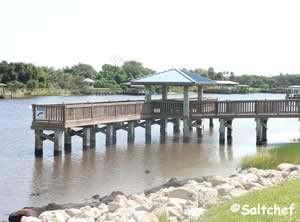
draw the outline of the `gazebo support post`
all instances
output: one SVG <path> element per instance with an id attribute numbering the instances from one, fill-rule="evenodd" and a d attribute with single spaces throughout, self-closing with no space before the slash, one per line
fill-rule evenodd
<path id="1" fill-rule="evenodd" d="M 162 118 L 160 122 L 160 134 L 162 135 L 166 135 L 167 122 L 167 118 Z M 167 99 L 168 93 L 168 89 L 166 85 L 162 85 L 162 101 L 166 101 Z"/>
<path id="2" fill-rule="evenodd" d="M 199 85 L 197 87 L 197 98 L 198 102 L 202 102 L 203 98 L 203 86 Z M 197 133 L 198 137 L 201 137 L 202 135 L 202 120 L 198 120 L 197 123 Z"/>
<path id="3" fill-rule="evenodd" d="M 190 117 L 189 112 L 190 114 L 189 92 L 189 88 L 188 86 L 184 86 L 184 93 L 183 110 L 183 137 L 184 141 L 188 141 L 189 139 L 190 130 L 189 129 Z"/>
<path id="4" fill-rule="evenodd" d="M 202 86 L 198 86 L 197 89 L 197 98 L 199 102 L 203 100 L 203 87 Z"/>
<path id="5" fill-rule="evenodd" d="M 146 143 L 152 142 L 151 141 L 151 130 L 152 120 L 150 119 L 146 119 L 145 124 L 145 135 Z M 149 103 L 150 105 L 152 98 L 151 85 L 145 85 L 145 103 Z"/>

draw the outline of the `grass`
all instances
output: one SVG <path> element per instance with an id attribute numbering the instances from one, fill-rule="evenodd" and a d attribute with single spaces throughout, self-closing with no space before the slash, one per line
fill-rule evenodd
<path id="1" fill-rule="evenodd" d="M 265 151 L 263 151 L 251 156 L 247 156 L 241 159 L 241 168 L 244 169 L 248 168 L 253 167 L 261 169 L 271 169 L 276 168 L 279 164 L 284 163 L 300 164 L 300 144 L 288 144 L 277 148 L 273 148 Z"/>
<path id="2" fill-rule="evenodd" d="M 289 222 L 295 222 L 300 221 L 300 180 L 291 180 L 284 183 L 274 187 L 262 190 L 252 192 L 249 194 L 225 203 L 226 204 L 217 205 L 209 209 L 203 217 L 199 218 L 198 222 L 222 222 L 226 221 L 235 222 Z M 240 212 L 236 213 L 231 212 L 230 208 L 232 204 L 238 204 L 241 206 L 249 205 L 249 208 L 255 207 L 259 204 L 262 206 L 271 207 L 275 204 L 280 207 L 289 207 L 293 202 L 296 206 L 292 216 L 288 215 L 246 215 L 242 216 Z"/>

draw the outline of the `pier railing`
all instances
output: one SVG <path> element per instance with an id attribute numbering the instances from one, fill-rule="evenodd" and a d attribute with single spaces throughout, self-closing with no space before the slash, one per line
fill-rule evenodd
<path id="1" fill-rule="evenodd" d="M 126 121 L 126 120 L 139 119 L 142 113 L 147 113 L 147 105 L 142 101 L 124 101 L 120 102 L 109 102 L 87 103 L 75 103 L 61 104 L 39 105 L 33 105 L 33 126 L 40 124 L 44 126 L 53 123 L 53 125 L 60 127 L 80 126 L 85 125 L 97 124 L 111 122 L 116 122 L 121 120 Z"/>
<path id="2" fill-rule="evenodd" d="M 165 101 L 157 100 L 150 103 L 144 103 L 144 101 L 129 101 L 86 103 L 61 104 L 43 105 L 33 105 L 33 126 L 43 126 L 63 127 L 80 126 L 105 123 L 122 121 L 137 120 L 144 118 L 157 118 L 161 117 L 178 118 L 183 116 L 183 101 L 175 100 L 169 100 Z M 238 101 L 190 101 L 190 118 L 206 118 L 204 117 L 217 118 L 226 116 L 233 117 L 255 117 L 259 116 L 274 117 L 300 117 L 300 100 L 243 100 Z"/>

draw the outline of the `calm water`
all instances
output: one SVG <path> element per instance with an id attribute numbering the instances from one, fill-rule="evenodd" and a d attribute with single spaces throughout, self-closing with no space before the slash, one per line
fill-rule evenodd
<path id="1" fill-rule="evenodd" d="M 117 189 L 126 193 L 141 192 L 145 189 L 161 184 L 167 179 L 174 176 L 179 177 L 195 176 L 213 174 L 227 174 L 234 173 L 240 158 L 245 155 L 257 152 L 260 148 L 255 146 L 255 119 L 234 119 L 233 124 L 233 142 L 231 146 L 222 146 L 218 144 L 218 123 L 216 119 L 214 129 L 209 129 L 208 120 L 204 121 L 204 137 L 199 142 L 194 132 L 191 142 L 183 144 L 181 135 L 173 135 L 172 124 L 168 124 L 168 135 L 165 142 L 160 138 L 158 126 L 153 126 L 152 144 L 144 144 L 144 129 L 136 128 L 136 139 L 135 144 L 127 145 L 127 132 L 118 130 L 118 140 L 116 145 L 105 147 L 105 137 L 101 133 L 97 134 L 97 145 L 96 150 L 82 151 L 80 138 L 73 137 L 73 150 L 71 154 L 62 155 L 62 157 L 53 157 L 53 144 L 45 142 L 43 159 L 35 159 L 33 154 L 34 134 L 30 128 L 32 115 L 29 104 L 117 100 L 140 99 L 144 97 L 112 96 L 101 97 L 93 96 L 80 97 L 42 97 L 12 100 L 0 100 L 0 194 L 0 220 L 5 220 L 10 212 L 25 206 L 40 206 L 52 202 L 60 203 L 73 202 L 82 202 L 86 198 L 96 194 L 105 195 Z M 269 144 L 283 143 L 292 141 L 300 136 L 298 119 L 270 119 L 268 127 L 268 138 Z M 284 94 L 253 94 L 249 95 L 210 95 L 221 100 L 240 99 L 284 99 Z M 145 174 L 145 170 L 150 170 L 150 174 Z"/>

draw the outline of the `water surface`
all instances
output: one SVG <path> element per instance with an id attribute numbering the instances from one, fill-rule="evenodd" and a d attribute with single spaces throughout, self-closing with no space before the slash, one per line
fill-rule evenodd
<path id="1" fill-rule="evenodd" d="M 5 220 L 10 212 L 25 206 L 39 206 L 54 202 L 58 203 L 75 202 L 83 202 L 86 198 L 96 194 L 104 195 L 116 190 L 128 193 L 141 192 L 145 189 L 161 184 L 171 177 L 183 177 L 216 174 L 225 175 L 234 173 L 242 156 L 254 153 L 261 149 L 255 145 L 255 119 L 234 119 L 233 124 L 233 138 L 232 145 L 218 145 L 218 120 L 214 121 L 215 125 L 213 129 L 208 128 L 208 120 L 204 120 L 204 136 L 199 140 L 196 136 L 196 132 L 192 132 L 192 140 L 188 143 L 182 143 L 182 134 L 173 135 L 172 124 L 168 123 L 168 133 L 166 138 L 160 138 L 158 125 L 153 126 L 151 144 L 145 144 L 144 128 L 137 128 L 135 144 L 127 144 L 127 132 L 118 130 L 117 136 L 118 140 L 116 145 L 106 147 L 104 134 L 97 133 L 97 145 L 95 150 L 82 151 L 81 138 L 73 137 L 73 149 L 71 154 L 64 154 L 60 157 L 53 157 L 53 144 L 47 141 L 44 146 L 44 158 L 34 158 L 34 134 L 30 127 L 32 119 L 32 112 L 29 107 L 33 104 L 118 100 L 143 99 L 143 97 L 125 96 L 81 96 L 79 97 L 43 97 L 9 100 L 0 100 L 0 147 L 1 151 L 0 160 L 0 220 Z M 270 119 L 268 123 L 268 144 L 273 144 L 291 142 L 299 137 L 299 119 Z M 212 97 L 217 97 L 221 100 L 240 99 L 284 99 L 284 94 L 248 94 L 244 95 L 208 95 Z M 145 174 L 145 170 L 150 170 L 149 174 Z"/>

